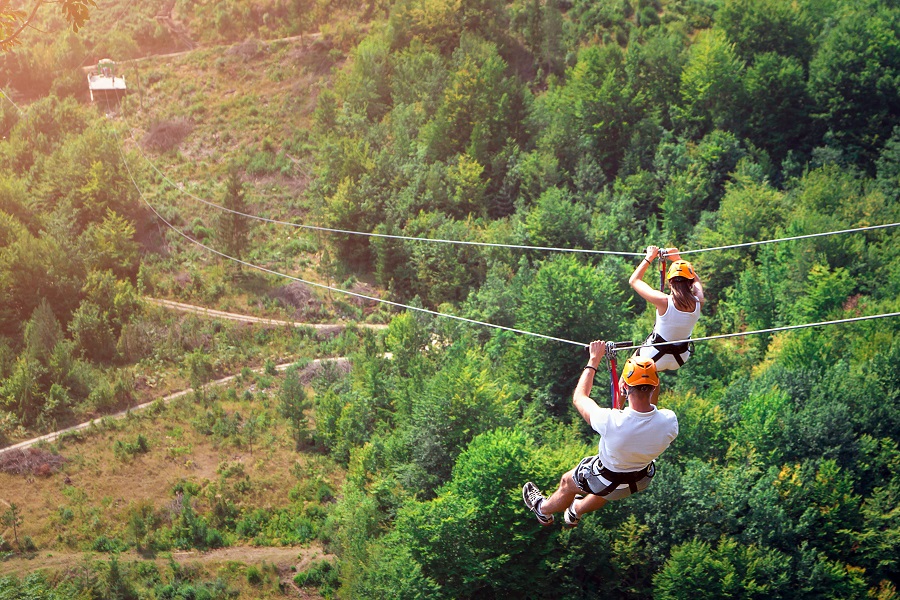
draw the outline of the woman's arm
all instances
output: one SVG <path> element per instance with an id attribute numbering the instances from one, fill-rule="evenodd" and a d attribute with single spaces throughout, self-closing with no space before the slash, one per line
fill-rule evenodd
<path id="1" fill-rule="evenodd" d="M 643 298 L 654 305 L 661 314 L 664 314 L 668 305 L 668 296 L 662 292 L 656 290 L 643 281 L 643 277 L 648 267 L 654 258 L 656 258 L 659 252 L 659 248 L 655 246 L 648 246 L 645 258 L 643 258 L 629 279 L 629 283 L 634 290 Z"/>
<path id="2" fill-rule="evenodd" d="M 702 283 L 695 269 L 695 279 L 692 288 L 694 295 L 700 303 L 701 305 L 705 302 L 705 298 L 703 290 Z"/>

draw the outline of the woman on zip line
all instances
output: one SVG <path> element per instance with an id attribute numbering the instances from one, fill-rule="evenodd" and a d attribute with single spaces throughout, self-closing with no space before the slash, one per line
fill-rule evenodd
<path id="1" fill-rule="evenodd" d="M 629 284 L 646 301 L 656 307 L 656 319 L 653 331 L 634 355 L 650 358 L 655 362 L 658 371 L 677 370 L 690 358 L 692 351 L 690 342 L 669 345 L 668 341 L 687 340 L 700 316 L 701 307 L 705 301 L 702 285 L 691 263 L 682 259 L 677 248 L 666 249 L 665 258 L 672 261 L 666 273 L 666 280 L 670 293 L 656 290 L 642 280 L 648 267 L 660 253 L 660 248 L 652 245 L 647 247 L 645 256 L 629 278 Z M 660 392 L 657 385 L 652 402 L 655 406 Z M 624 384 L 620 378 L 620 389 Z"/>

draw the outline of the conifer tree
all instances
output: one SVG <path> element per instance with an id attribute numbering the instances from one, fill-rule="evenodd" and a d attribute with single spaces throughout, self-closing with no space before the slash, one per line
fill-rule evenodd
<path id="1" fill-rule="evenodd" d="M 249 237 L 249 224 L 247 218 L 237 213 L 247 213 L 247 209 L 244 189 L 239 172 L 236 168 L 231 168 L 229 171 L 223 205 L 229 212 L 223 211 L 218 220 L 218 233 L 222 246 L 222 250 L 231 257 L 241 259 L 248 245 Z"/>

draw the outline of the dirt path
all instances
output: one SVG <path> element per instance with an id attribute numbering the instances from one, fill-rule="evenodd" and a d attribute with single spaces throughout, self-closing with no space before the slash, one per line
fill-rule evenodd
<path id="1" fill-rule="evenodd" d="M 252 316 L 222 311 L 175 301 L 145 297 L 144 300 L 152 304 L 173 310 L 204 315 L 211 317 L 226 319 L 249 323 L 258 323 L 277 326 L 300 327 L 308 327 L 318 330 L 332 331 L 347 326 L 343 324 L 314 324 Z M 372 324 L 360 323 L 357 327 L 366 329 L 381 330 L 388 327 L 383 324 Z"/>
<path id="2" fill-rule="evenodd" d="M 309 324 L 237 314 L 173 301 L 144 297 L 147 302 L 169 309 L 250 323 L 259 323 L 278 326 L 311 327 L 321 330 L 336 330 L 346 326 L 339 324 Z M 160 399 L 154 400 L 108 415 L 14 444 L 0 449 L 0 455 L 18 450 L 23 450 L 41 442 L 52 442 L 65 434 L 80 431 L 99 424 L 104 419 L 120 419 L 135 411 L 146 409 Z M 325 363 L 332 363 L 345 372 L 349 370 L 349 360 L 344 357 L 311 360 L 301 375 L 301 380 L 314 376 L 315 372 Z M 194 388 L 189 388 L 160 398 L 165 404 L 193 392 Z M 232 375 L 205 384 L 203 388 L 219 386 L 229 383 L 240 375 Z M 384 329 L 388 325 L 370 324 L 360 324 L 359 327 L 373 329 Z M 280 371 L 285 370 L 296 363 L 290 362 L 277 365 L 276 369 Z M 262 372 L 263 368 L 256 368 L 253 372 Z"/>
<path id="3" fill-rule="evenodd" d="M 65 434 L 80 431 L 101 423 L 103 419 L 120 419 L 125 417 L 130 413 L 148 408 L 160 399 L 153 400 L 110 415 L 96 418 L 89 421 L 53 432 L 0 449 L 0 455 L 10 452 L 26 449 L 41 442 L 52 442 Z M 346 372 L 349 368 L 349 359 L 342 357 L 311 360 L 303 372 L 313 372 L 324 363 L 333 363 Z M 162 402 L 167 403 L 194 392 L 194 387 L 161 397 Z M 227 377 L 212 381 L 204 385 L 202 389 L 223 385 L 235 379 L 241 375 L 232 375 Z M 283 371 L 297 363 L 290 362 L 277 365 L 276 370 Z M 256 368 L 254 372 L 262 372 L 265 368 Z M 301 372 L 301 381 L 304 376 Z"/>
<path id="4" fill-rule="evenodd" d="M 196 551 L 182 552 L 172 552 L 172 558 L 180 564 L 198 563 L 205 564 L 236 562 L 247 564 L 260 564 L 264 562 L 275 565 L 280 573 L 293 574 L 291 567 L 295 567 L 297 572 L 307 569 L 313 561 L 323 560 L 333 560 L 333 556 L 326 553 L 320 545 L 313 543 L 308 547 L 251 547 L 243 546 L 224 548 L 203 552 Z M 107 560 L 110 555 L 93 552 L 50 552 L 40 551 L 30 557 L 16 557 L 0 562 L 0 576 L 13 574 L 20 576 L 41 569 L 59 571 L 73 567 L 87 558 L 95 560 Z M 120 562 L 126 563 L 146 560 L 131 549 L 118 555 Z M 168 563 L 168 554 L 156 556 L 153 560 L 162 568 Z"/>
<path id="5" fill-rule="evenodd" d="M 130 59 L 118 61 L 122 65 L 153 60 L 177 58 L 205 48 L 196 44 L 191 49 L 175 52 L 163 54 L 153 54 L 146 56 Z M 306 34 L 273 39 L 261 40 L 257 40 L 262 44 L 271 44 L 277 42 L 289 42 L 309 40 L 315 40 L 322 37 L 320 31 Z M 96 65 L 88 65 L 81 67 L 82 71 L 86 74 L 96 69 Z M 240 45 L 245 42 L 236 42 L 231 44 L 225 44 L 214 46 L 221 48 L 229 48 Z"/>

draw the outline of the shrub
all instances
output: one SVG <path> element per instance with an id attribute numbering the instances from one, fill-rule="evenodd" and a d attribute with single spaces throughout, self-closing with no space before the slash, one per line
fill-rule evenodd
<path id="1" fill-rule="evenodd" d="M 124 551 L 128 549 L 128 545 L 117 538 L 109 538 L 104 535 L 99 535 L 94 541 L 91 546 L 91 549 L 96 552 L 113 553 Z"/>
<path id="2" fill-rule="evenodd" d="M 301 587 L 307 586 L 324 587 L 326 586 L 330 588 L 336 586 L 338 578 L 338 573 L 330 561 L 315 561 L 306 571 L 299 572 L 294 578 L 294 583 Z"/>
<path id="3" fill-rule="evenodd" d="M 138 454 L 148 453 L 149 449 L 149 444 L 143 434 L 139 434 L 136 439 L 132 442 L 117 440 L 114 445 L 114 455 L 120 460 L 126 460 L 133 457 Z"/>
<path id="4" fill-rule="evenodd" d="M 63 506 L 59 506 L 58 512 L 59 520 L 61 524 L 66 524 L 71 522 L 74 518 L 74 512 L 70 508 Z"/>
<path id="5" fill-rule="evenodd" d="M 255 586 L 260 584 L 263 578 L 261 573 L 259 569 L 255 566 L 252 565 L 247 568 L 246 573 L 247 582 L 251 585 Z"/>
<path id="6" fill-rule="evenodd" d="M 160 152 L 166 152 L 171 150 L 178 146 L 187 136 L 193 130 L 193 124 L 190 120 L 183 118 L 171 120 L 161 121 L 152 124 L 149 131 L 142 141 L 145 148 Z"/>
<path id="7" fill-rule="evenodd" d="M 267 375 L 271 375 L 273 376 L 277 374 L 275 362 L 271 359 L 266 359 L 264 366 L 264 371 Z"/>

